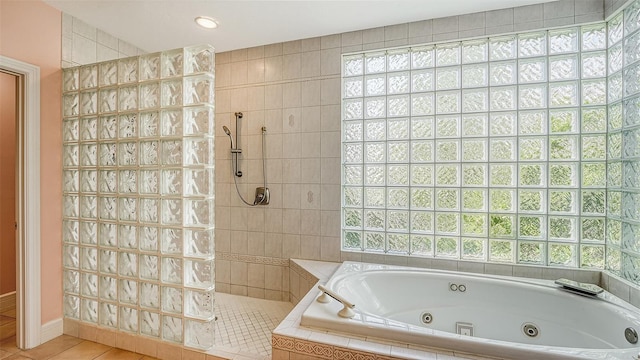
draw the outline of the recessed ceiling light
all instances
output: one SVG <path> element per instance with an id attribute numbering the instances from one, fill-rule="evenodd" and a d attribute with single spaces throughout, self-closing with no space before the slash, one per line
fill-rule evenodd
<path id="1" fill-rule="evenodd" d="M 216 21 L 212 18 L 203 16 L 199 16 L 195 18 L 195 22 L 200 26 L 204 28 L 211 29 L 216 29 L 218 25 Z"/>

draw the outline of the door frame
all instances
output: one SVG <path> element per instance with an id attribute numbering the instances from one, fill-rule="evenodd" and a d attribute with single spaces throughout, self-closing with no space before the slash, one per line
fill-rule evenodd
<path id="1" fill-rule="evenodd" d="M 40 67 L 0 55 L 0 70 L 17 76 L 17 115 L 16 134 L 17 146 L 16 215 L 17 228 L 16 235 L 16 256 L 17 264 L 16 279 L 17 327 L 16 335 L 18 347 L 24 349 L 32 348 L 41 344 L 41 290 L 40 255 L 41 251 L 40 208 Z"/>

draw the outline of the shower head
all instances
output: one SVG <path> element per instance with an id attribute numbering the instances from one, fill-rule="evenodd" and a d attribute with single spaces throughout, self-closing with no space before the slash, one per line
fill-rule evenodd
<path id="1" fill-rule="evenodd" d="M 226 134 L 226 135 L 231 136 L 231 133 L 229 129 L 227 128 L 229 127 L 223 126 L 223 129 Z"/>

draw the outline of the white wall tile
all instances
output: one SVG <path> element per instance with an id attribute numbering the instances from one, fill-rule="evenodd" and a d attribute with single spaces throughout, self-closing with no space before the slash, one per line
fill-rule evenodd
<path id="1" fill-rule="evenodd" d="M 251 60 L 260 59 L 264 58 L 264 46 L 256 46 L 258 47 L 254 47 L 247 49 L 247 60 Z"/>
<path id="2" fill-rule="evenodd" d="M 438 34 L 455 32 L 459 31 L 458 16 L 451 16 L 448 17 L 433 19 L 433 34 Z"/>
<path id="3" fill-rule="evenodd" d="M 301 64 L 301 77 L 315 77 L 321 75 L 321 62 L 320 51 L 311 51 L 302 53 Z"/>
<path id="4" fill-rule="evenodd" d="M 302 109 L 302 125 L 301 132 L 319 132 L 321 124 L 321 106 L 304 106 Z M 304 93 L 303 95 L 303 104 L 304 102 Z"/>
<path id="5" fill-rule="evenodd" d="M 561 0 L 559 1 L 549 2 L 543 4 L 544 10 L 544 20 L 551 19 L 562 18 L 575 16 L 575 4 L 574 0 Z"/>
<path id="6" fill-rule="evenodd" d="M 231 51 L 231 62 L 237 62 L 244 61 L 248 60 L 248 50 L 246 49 L 237 49 L 239 50 L 235 50 Z"/>
<path id="7" fill-rule="evenodd" d="M 118 50 L 119 42 L 119 40 L 115 37 L 103 31 L 98 29 L 97 32 L 97 40 L 98 44 L 100 44 L 115 50 Z"/>
<path id="8" fill-rule="evenodd" d="M 231 62 L 231 86 L 238 85 L 243 85 L 247 84 L 248 80 L 248 65 L 247 61 L 241 61 L 237 62 Z"/>
<path id="9" fill-rule="evenodd" d="M 321 48 L 321 40 L 320 36 L 315 38 L 311 38 L 303 39 L 302 41 L 301 50 L 304 52 L 320 50 Z"/>
<path id="10" fill-rule="evenodd" d="M 324 161 L 324 159 L 314 158 L 304 158 L 301 162 L 301 182 L 309 184 L 310 183 L 314 183 L 318 184 L 321 183 L 321 161 Z"/>
<path id="11" fill-rule="evenodd" d="M 485 12 L 480 12 L 476 13 L 458 16 L 459 23 L 457 28 L 461 31 L 466 30 L 485 28 Z"/>
<path id="12" fill-rule="evenodd" d="M 300 206 L 302 210 L 301 217 L 301 234 L 307 234 L 320 235 L 319 226 L 320 213 L 319 211 L 311 213 L 304 210 L 320 210 L 321 192 L 319 184 L 302 184 L 300 194 Z"/>
<path id="13" fill-rule="evenodd" d="M 97 61 L 97 45 L 95 41 L 74 33 L 72 39 L 72 53 L 71 60 L 76 63 L 81 64 L 88 64 L 93 63 Z"/>
<path id="14" fill-rule="evenodd" d="M 488 27 L 495 27 L 505 25 L 510 25 L 514 23 L 514 11 L 511 7 L 511 9 L 507 9 L 495 10 L 486 12 L 486 16 L 485 20 Z"/>
<path id="15" fill-rule="evenodd" d="M 408 31 L 409 27 L 407 23 L 403 24 L 387 26 L 383 29 L 385 30 L 385 41 L 404 39 L 408 38 Z"/>
<path id="16" fill-rule="evenodd" d="M 277 56 L 273 57 L 265 57 L 265 80 L 266 82 L 282 80 L 282 76 L 283 62 L 282 56 Z"/>
<path id="17" fill-rule="evenodd" d="M 247 81 L 249 84 L 260 83 L 264 82 L 265 78 L 265 66 L 263 57 L 258 59 L 248 60 L 247 63 Z"/>
<path id="18" fill-rule="evenodd" d="M 283 60 L 283 79 L 285 80 L 292 79 L 296 79 L 300 77 L 301 73 L 301 57 L 303 56 L 299 53 L 284 55 Z"/>
<path id="19" fill-rule="evenodd" d="M 349 32 L 341 34 L 341 45 L 342 47 L 355 45 L 361 45 L 363 42 L 363 35 L 362 31 L 352 31 L 354 32 Z"/>
<path id="20" fill-rule="evenodd" d="M 98 43 L 97 46 L 97 55 L 96 57 L 98 62 L 113 60 L 119 58 L 119 53 L 115 50 L 111 48 Z"/>
<path id="21" fill-rule="evenodd" d="M 363 44 L 373 43 L 384 42 L 384 27 L 378 27 L 380 28 L 376 28 L 363 30 Z"/>
<path id="22" fill-rule="evenodd" d="M 302 41 L 301 40 L 297 40 L 293 41 L 283 42 L 283 53 L 284 55 L 298 53 L 302 51 Z"/>
<path id="23" fill-rule="evenodd" d="M 543 4 L 535 4 L 533 5 L 523 6 L 514 8 L 514 22 L 516 25 L 522 23 L 537 21 L 543 20 L 544 16 L 544 9 Z M 491 25 L 489 22 L 487 25 Z"/>
<path id="24" fill-rule="evenodd" d="M 72 27 L 73 33 L 94 41 L 96 40 L 97 30 L 96 28 L 90 25 L 79 19 L 74 17 L 72 20 Z"/>
<path id="25" fill-rule="evenodd" d="M 321 48 L 322 50 L 326 49 L 337 48 L 341 46 L 341 34 L 332 34 L 334 35 L 329 35 L 323 36 L 320 38 L 321 42 Z"/>
<path id="26" fill-rule="evenodd" d="M 312 106 L 316 106 L 320 105 L 321 101 L 320 91 L 321 87 L 321 80 L 313 80 L 311 81 L 304 81 L 302 84 L 302 104 L 300 105 L 307 107 Z"/>
<path id="27" fill-rule="evenodd" d="M 575 2 L 575 8 L 574 13 L 577 17 L 577 15 L 581 15 L 597 13 L 604 13 L 604 0 L 579 0 Z"/>
<path id="28" fill-rule="evenodd" d="M 321 156 L 321 133 L 301 133 L 301 158 L 318 158 Z M 338 144 L 338 154 L 340 148 Z M 322 133 L 323 134 L 327 133 Z"/>
<path id="29" fill-rule="evenodd" d="M 341 48 L 333 48 L 331 49 L 325 49 L 321 50 L 321 64 L 320 62 L 321 75 L 336 75 L 340 74 L 341 70 L 341 63 L 340 59 L 341 53 Z"/>
<path id="30" fill-rule="evenodd" d="M 409 23 L 408 36 L 409 38 L 416 37 L 428 36 L 432 35 L 433 20 L 425 20 Z"/>

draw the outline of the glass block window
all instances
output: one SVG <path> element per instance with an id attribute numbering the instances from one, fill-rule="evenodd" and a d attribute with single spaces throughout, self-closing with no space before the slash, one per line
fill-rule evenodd
<path id="1" fill-rule="evenodd" d="M 186 48 L 65 69 L 63 76 L 63 212 L 64 316 L 94 325 L 203 349 L 213 346 L 214 304 L 214 164 L 213 160 L 214 92 L 214 50 L 209 45 Z"/>
<path id="2" fill-rule="evenodd" d="M 606 242 L 607 246 L 606 269 L 636 284 L 640 283 L 640 101 L 640 53 L 638 49 L 640 42 L 640 2 L 636 1 L 627 7 L 618 15 L 608 22 L 609 108 L 607 143 L 608 141 L 607 162 L 608 173 L 607 180 L 607 221 Z"/>
<path id="3" fill-rule="evenodd" d="M 342 250 L 495 262 L 572 267 L 603 268 L 605 260 L 607 153 L 607 58 L 613 54 L 608 48 L 606 23 L 465 41 L 344 55 L 342 66 Z"/>

